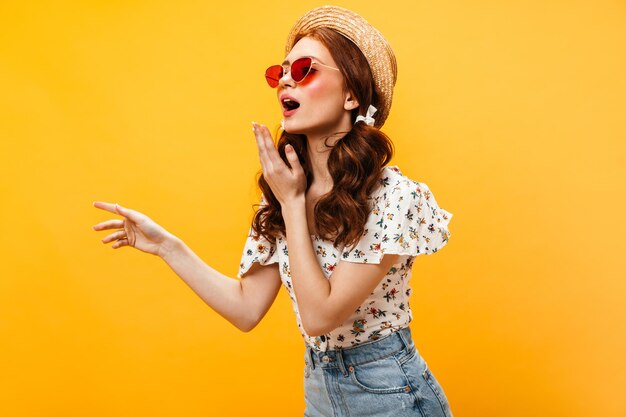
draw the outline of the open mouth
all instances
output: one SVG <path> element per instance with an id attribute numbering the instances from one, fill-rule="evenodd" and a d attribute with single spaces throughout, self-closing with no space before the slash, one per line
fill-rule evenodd
<path id="1" fill-rule="evenodd" d="M 299 108 L 300 105 L 297 101 L 287 98 L 283 100 L 282 101 L 282 105 L 284 110 L 287 111 L 295 110 L 295 109 Z"/>

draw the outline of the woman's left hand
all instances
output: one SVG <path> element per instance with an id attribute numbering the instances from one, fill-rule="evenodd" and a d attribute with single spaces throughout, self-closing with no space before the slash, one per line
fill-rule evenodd
<path id="1" fill-rule="evenodd" d="M 263 176 L 281 205 L 282 206 L 298 199 L 304 197 L 306 189 L 306 177 L 295 150 L 290 144 L 285 147 L 285 153 L 291 167 L 287 166 L 280 156 L 274 144 L 270 131 L 266 126 L 257 124 L 253 122 L 253 129 L 256 139 Z"/>

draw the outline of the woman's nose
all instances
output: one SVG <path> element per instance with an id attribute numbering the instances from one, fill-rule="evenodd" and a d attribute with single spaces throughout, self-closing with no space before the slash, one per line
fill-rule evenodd
<path id="1" fill-rule="evenodd" d="M 279 86 L 282 88 L 286 87 L 284 86 L 289 86 L 293 87 L 294 83 L 293 79 L 291 77 L 291 72 L 289 71 L 283 74 L 283 75 L 279 80 Z"/>

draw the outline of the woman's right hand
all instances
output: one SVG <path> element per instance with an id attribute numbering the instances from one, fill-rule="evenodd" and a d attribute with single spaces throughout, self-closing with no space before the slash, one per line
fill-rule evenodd
<path id="1" fill-rule="evenodd" d="M 103 244 L 115 241 L 112 246 L 113 250 L 123 246 L 130 246 L 138 249 L 144 252 L 159 256 L 163 256 L 164 253 L 173 242 L 177 238 L 147 216 L 137 211 L 115 204 L 97 201 L 92 204 L 96 207 L 124 217 L 124 219 L 113 219 L 105 221 L 93 226 L 94 230 L 120 229 L 102 239 Z"/>

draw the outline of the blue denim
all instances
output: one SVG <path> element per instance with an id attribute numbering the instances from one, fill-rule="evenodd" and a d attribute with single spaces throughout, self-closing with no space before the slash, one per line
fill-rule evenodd
<path id="1" fill-rule="evenodd" d="M 415 347 L 409 327 L 405 327 L 378 340 L 364 343 L 354 347 L 322 352 L 305 345 L 304 389 L 305 393 L 305 417 L 360 417 L 377 416 L 402 417 L 409 416 L 432 417 L 453 417 L 444 391 Z"/>

